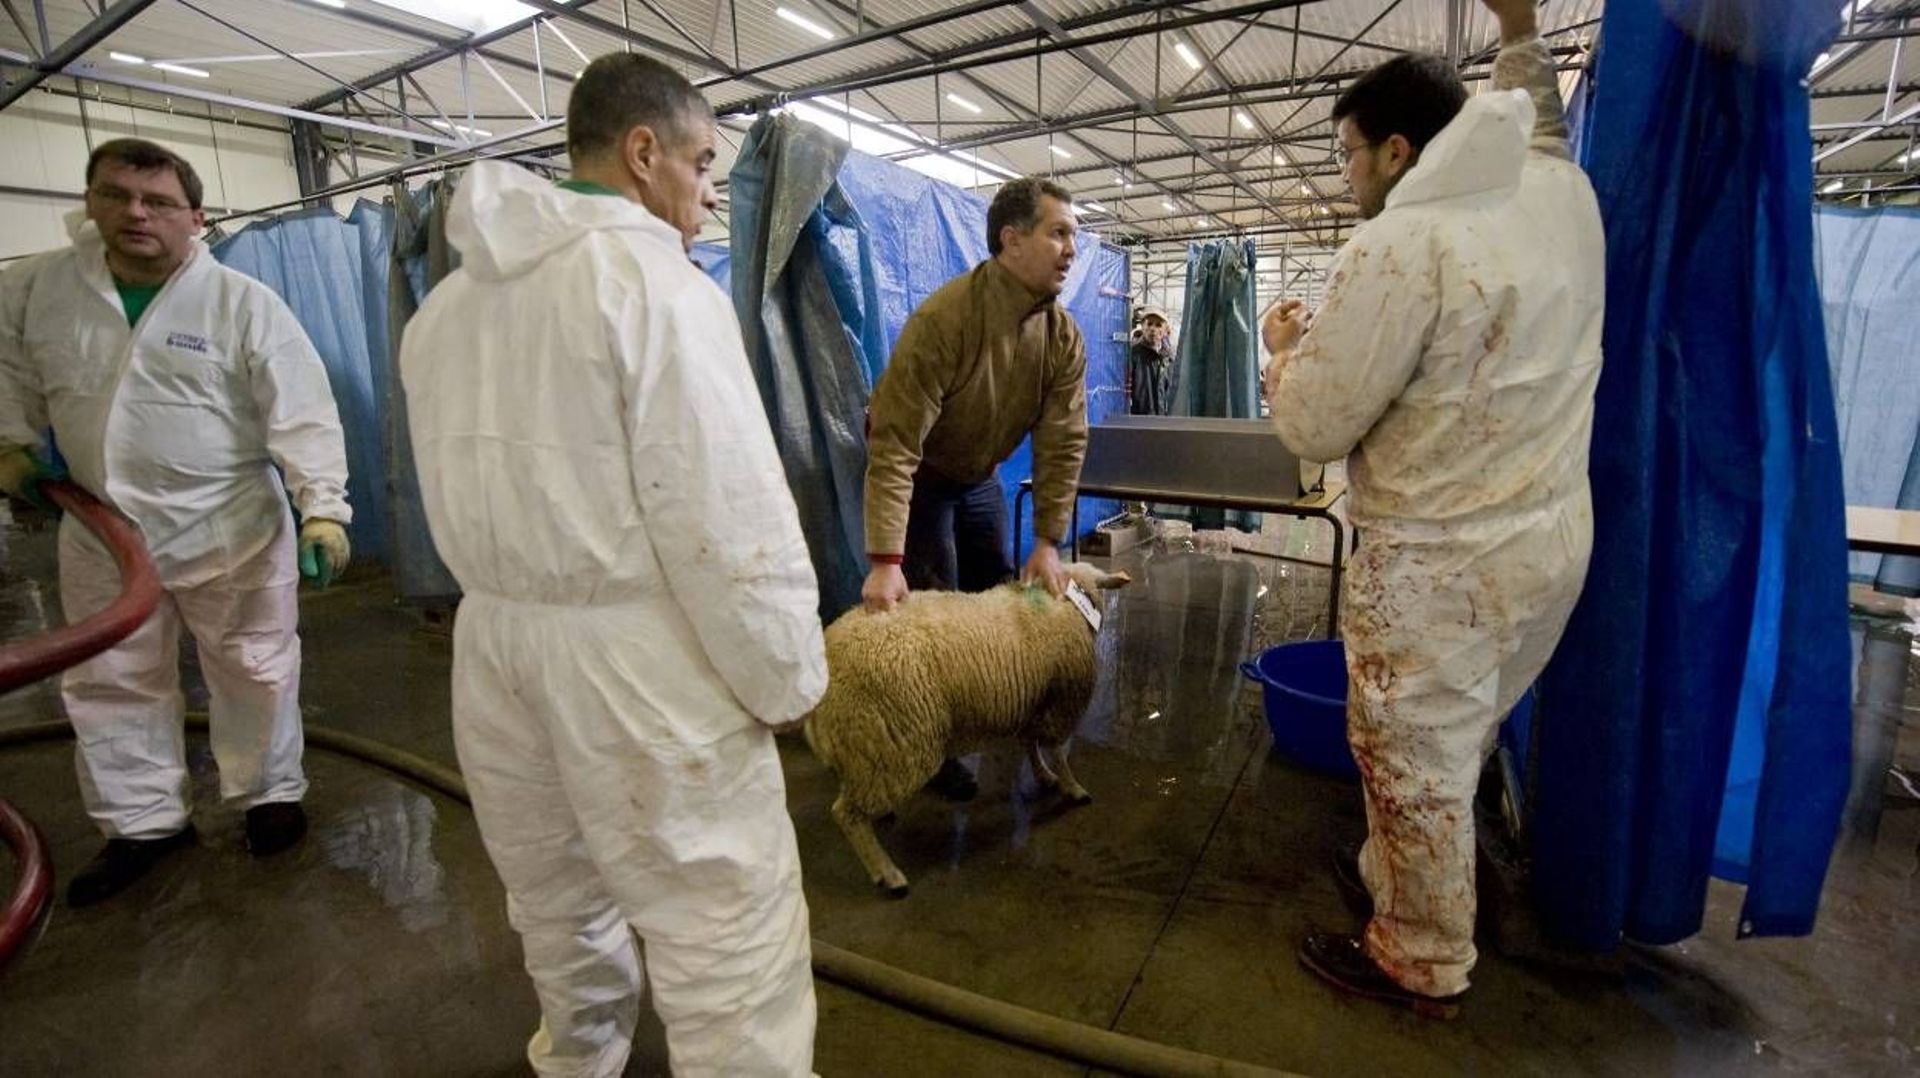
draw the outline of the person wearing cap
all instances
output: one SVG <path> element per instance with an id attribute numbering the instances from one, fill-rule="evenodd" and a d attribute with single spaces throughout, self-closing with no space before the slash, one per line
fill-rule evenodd
<path id="1" fill-rule="evenodd" d="M 1127 379 L 1127 397 L 1130 413 L 1137 415 L 1165 415 L 1171 406 L 1173 353 L 1169 322 L 1163 308 L 1147 305 L 1140 309 L 1130 351 Z"/>

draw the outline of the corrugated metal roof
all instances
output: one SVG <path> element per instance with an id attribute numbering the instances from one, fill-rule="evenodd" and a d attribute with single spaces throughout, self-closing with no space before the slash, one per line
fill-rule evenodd
<path id="1" fill-rule="evenodd" d="M 775 93 L 833 87 L 878 73 L 900 73 L 899 79 L 838 98 L 865 112 L 946 142 L 1002 137 L 977 149 L 984 160 L 1019 171 L 1056 172 L 1074 191 L 1100 191 L 1118 215 L 1153 218 L 1158 192 L 1120 189 L 1111 164 L 1174 155 L 1139 170 L 1178 186 L 1217 185 L 1197 197 L 1235 220 L 1260 213 L 1167 127 L 1201 142 L 1256 188 L 1297 189 L 1299 165 L 1325 170 L 1330 97 L 1311 80 L 1355 73 L 1402 49 L 1446 49 L 1449 0 L 1326 0 L 1222 17 L 1247 0 L 1117 3 L 1113 0 L 1031 0 L 1045 16 L 1073 28 L 1077 41 L 1124 32 L 1134 36 L 1062 50 L 1019 2 L 946 18 L 960 6 L 944 0 L 589 0 L 581 10 L 609 24 L 630 26 L 646 51 L 713 52 L 717 61 L 670 60 L 725 110 L 742 109 Z M 106 74 L 128 76 L 284 107 L 317 97 L 466 37 L 464 31 L 368 0 L 343 13 L 303 0 L 159 0 L 82 59 Z M 419 67 L 413 79 L 455 122 L 504 135 L 539 112 L 542 82 L 533 72 L 536 30 L 524 28 L 487 45 L 500 80 L 469 58 L 464 83 L 455 57 Z M 1864 123 L 1880 116 L 1894 45 L 1880 41 L 1839 47 L 1831 70 L 1815 79 L 1814 123 Z M 561 115 L 581 58 L 629 47 L 623 36 L 569 17 L 538 31 L 548 112 Z M 1820 162 L 1821 172 L 1885 170 L 1908 146 L 1912 123 L 1874 134 Z M 1590 45 L 1603 0 L 1553 0 L 1542 9 L 1543 25 L 1558 44 Z M 63 40 L 93 17 L 83 0 L 46 0 L 50 34 Z M 1473 55 L 1493 44 L 1494 26 L 1480 4 L 1468 3 L 1460 36 L 1463 53 Z M 113 61 L 111 50 L 157 59 L 201 60 L 206 79 Z M 391 81 L 363 95 L 378 123 L 402 128 Z M 795 9 L 838 35 L 833 48 L 775 14 L 780 5 Z M 843 44 L 861 32 L 923 18 L 936 20 L 906 36 Z M 969 48 L 978 65 L 933 78 L 913 71 Z M 1898 87 L 1920 84 L 1920 40 L 1899 52 Z M 716 69 L 773 63 L 818 48 L 823 52 L 742 81 Z M 271 51 L 244 34 L 311 58 L 319 73 L 285 59 L 235 59 Z M 1313 140 L 1290 148 L 1292 164 L 1276 165 L 1265 142 L 1275 136 Z M 0 19 L 0 48 L 36 52 L 9 19 Z M 1314 198 L 1338 193 L 1338 179 L 1322 176 L 1306 199 L 1305 217 L 1318 217 Z M 1871 11 L 1920 13 L 1920 0 L 1880 0 Z M 439 118 L 411 85 L 407 108 L 422 120 Z M 1035 115 L 1073 129 L 1049 136 L 1031 134 Z M 1137 96 L 1176 110 L 1134 119 Z M 1244 97 L 1284 97 L 1305 90 L 1323 95 L 1246 105 Z M 1893 112 L 1913 107 L 1920 94 L 1899 88 Z M 1216 21 L 1169 30 L 1163 25 L 1210 14 Z M 1182 42 L 1203 62 L 1196 71 L 1179 55 Z M 1816 132 L 1827 146 L 1857 131 Z M 1147 226 L 1156 231 L 1189 230 L 1177 221 Z M 1021 54 L 1039 43 L 1052 50 L 1039 59 Z M 980 106 L 978 114 L 951 102 L 950 94 Z M 1200 95 L 1197 109 L 1175 103 Z M 1346 43 L 1365 29 L 1366 44 Z"/>

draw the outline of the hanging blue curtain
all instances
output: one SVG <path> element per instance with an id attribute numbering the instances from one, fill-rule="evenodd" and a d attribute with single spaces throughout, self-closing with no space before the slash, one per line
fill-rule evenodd
<path id="1" fill-rule="evenodd" d="M 749 354 L 809 542 L 821 591 L 822 616 L 829 619 L 856 603 L 866 568 L 864 541 L 865 408 L 869 394 L 911 312 L 934 291 L 987 257 L 985 199 L 901 166 L 853 151 L 832 134 L 788 115 L 763 117 L 751 130 L 730 176 L 731 252 L 726 267 Z M 1124 410 L 1127 255 L 1084 231 L 1077 238 L 1078 254 L 1061 299 L 1086 339 L 1089 422 Z M 1031 469 L 1030 447 L 1025 442 L 999 470 L 1008 502 Z M 1083 529 L 1116 507 L 1089 498 L 1081 505 Z M 1021 556 L 1021 537 L 1014 537 L 1016 560 Z"/>
<path id="2" fill-rule="evenodd" d="M 1920 509 L 1920 209 L 1890 208 L 1867 211 L 1824 206 L 1814 213 L 1818 266 L 1835 390 L 1847 504 L 1883 508 Z M 1920 559 L 1861 553 L 1850 558 L 1853 579 L 1873 582 L 1879 591 L 1912 596 L 1920 593 Z"/>
<path id="3" fill-rule="evenodd" d="M 1810 932 L 1848 783 L 1849 671 L 1843 508 L 1835 415 L 1813 264 L 1811 149 L 1805 72 L 1837 28 L 1838 6 L 1786 0 L 1609 0 L 1584 149 L 1607 226 L 1607 314 L 1591 469 L 1595 507 L 1595 552 L 1583 599 L 1545 680 L 1532 831 L 1536 895 L 1547 930 L 1572 944 L 1604 950 L 1625 935 L 1654 944 L 1679 940 L 1699 930 L 1711 871 L 1748 883 L 1740 935 Z"/>
<path id="4" fill-rule="evenodd" d="M 287 303 L 325 363 L 345 435 L 349 473 L 348 494 L 354 513 L 351 534 L 357 556 L 384 562 L 388 553 L 389 530 L 382 440 L 387 396 L 385 303 L 387 280 L 384 254 L 392 228 L 391 212 L 362 200 L 345 222 L 327 207 L 306 210 L 251 224 L 211 247 L 217 260 L 267 284 Z"/>
<path id="5" fill-rule="evenodd" d="M 453 197 L 455 174 L 449 174 L 413 191 L 396 182 L 390 196 L 394 224 L 387 258 L 388 282 L 384 322 L 392 346 L 383 358 L 390 388 L 384 437 L 386 486 L 390 499 L 393 549 L 390 561 L 394 589 L 403 601 L 425 608 L 447 608 L 458 601 L 460 589 L 434 547 L 421 495 L 409 432 L 406 401 L 398 366 L 398 353 L 406 325 L 432 288 L 458 267 L 458 255 L 446 238 L 446 224 Z"/>
<path id="6" fill-rule="evenodd" d="M 713 280 L 725 291 L 731 291 L 731 255 L 730 244 L 723 242 L 704 242 L 695 244 L 691 254 L 693 261 Z"/>
<path id="7" fill-rule="evenodd" d="M 1188 245 L 1185 302 L 1170 391 L 1172 415 L 1248 418 L 1259 417 L 1259 374 L 1256 281 L 1257 252 L 1253 239 L 1208 241 Z M 1233 527 L 1255 531 L 1259 526 L 1259 514 L 1160 505 L 1157 514 L 1190 518 L 1197 528 Z"/>

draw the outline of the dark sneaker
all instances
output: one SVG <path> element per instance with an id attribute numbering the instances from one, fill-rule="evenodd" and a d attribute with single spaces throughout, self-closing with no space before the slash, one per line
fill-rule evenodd
<path id="1" fill-rule="evenodd" d="M 70 880 L 66 898 L 70 907 L 79 908 L 101 902 L 122 892 L 143 876 L 167 854 L 192 845 L 196 837 L 195 828 L 190 823 L 181 832 L 155 839 L 109 839 L 102 850 Z"/>
<path id="2" fill-rule="evenodd" d="M 1306 937 L 1298 952 L 1299 961 L 1311 972 L 1338 988 L 1351 993 L 1409 1009 L 1423 1017 L 1446 1020 L 1457 1017 L 1464 993 L 1443 997 L 1433 997 L 1414 992 L 1393 981 L 1366 953 L 1360 937 L 1352 935 L 1315 932 Z"/>
<path id="3" fill-rule="evenodd" d="M 944 762 L 940 770 L 926 785 L 926 789 L 951 802 L 970 802 L 978 795 L 978 786 L 974 775 L 956 759 L 948 758 Z"/>
<path id="4" fill-rule="evenodd" d="M 246 847 L 255 857 L 264 857 L 279 853 L 299 842 L 307 830 L 307 818 L 301 805 L 296 802 L 258 804 L 246 811 Z"/>
<path id="5" fill-rule="evenodd" d="M 1370 919 L 1373 912 L 1373 902 L 1360 870 L 1359 861 L 1361 843 L 1343 845 L 1334 852 L 1331 862 L 1334 879 L 1343 897 L 1354 911 Z"/>

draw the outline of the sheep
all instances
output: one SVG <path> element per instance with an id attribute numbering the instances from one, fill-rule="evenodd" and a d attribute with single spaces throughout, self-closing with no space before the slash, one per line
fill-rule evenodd
<path id="1" fill-rule="evenodd" d="M 1078 805 L 1092 800 L 1068 767 L 1064 746 L 1090 701 L 1095 675 L 1094 629 L 1069 599 L 1053 599 L 1043 590 L 1010 583 L 980 594 L 916 591 L 891 612 L 873 613 L 857 608 L 836 619 L 824 634 L 830 681 L 825 695 L 805 720 L 804 734 L 815 754 L 839 777 L 840 791 L 830 811 L 873 881 L 897 898 L 908 893 L 908 880 L 880 845 L 872 825 L 926 785 L 946 759 L 1002 738 L 1017 738 L 1027 746 L 1037 779 Z M 1065 567 L 1096 609 L 1104 605 L 1100 592 L 1131 582 L 1126 573 L 1107 573 L 1083 562 Z"/>

